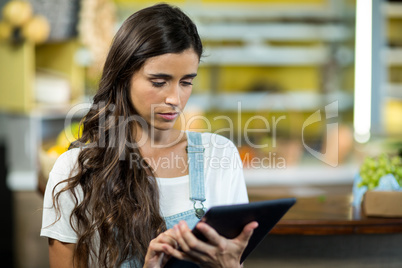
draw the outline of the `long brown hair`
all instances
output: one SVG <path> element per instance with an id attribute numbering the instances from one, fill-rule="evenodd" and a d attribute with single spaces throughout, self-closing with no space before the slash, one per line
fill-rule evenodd
<path id="1" fill-rule="evenodd" d="M 165 223 L 159 211 L 159 194 L 156 180 L 151 169 L 143 159 L 135 142 L 137 113 L 130 99 L 130 81 L 134 73 L 141 68 L 147 59 L 167 53 L 179 53 L 191 47 L 201 58 L 202 46 L 195 24 L 179 9 L 166 4 L 160 4 L 137 11 L 125 21 L 115 36 L 105 63 L 97 94 L 93 97 L 93 105 L 82 121 L 83 132 L 81 138 L 69 147 L 81 147 L 75 175 L 66 180 L 67 186 L 57 193 L 53 190 L 55 208 L 60 212 L 59 196 L 62 192 L 70 191 L 75 201 L 75 206 L 70 217 L 70 223 L 79 236 L 74 256 L 74 262 L 80 266 L 88 266 L 88 263 L 96 263 L 100 267 L 116 267 L 126 260 L 134 258 L 141 262 L 145 256 L 150 240 L 166 229 Z M 135 161 L 143 165 L 132 165 L 132 155 L 136 155 Z M 82 197 L 77 189 L 77 187 L 82 187 Z"/>

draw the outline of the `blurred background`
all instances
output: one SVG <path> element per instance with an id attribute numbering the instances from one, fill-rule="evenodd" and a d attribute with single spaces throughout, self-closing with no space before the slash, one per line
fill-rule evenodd
<path id="1" fill-rule="evenodd" d="M 350 187 L 363 159 L 384 152 L 395 154 L 402 148 L 402 1 L 367 1 L 366 6 L 373 5 L 369 12 L 363 11 L 369 18 L 368 23 L 358 24 L 356 18 L 359 11 L 356 0 L 218 0 L 180 0 L 167 2 L 181 7 L 196 23 L 205 48 L 191 98 L 185 110 L 186 121 L 177 124 L 177 128 L 214 132 L 230 138 L 237 145 L 244 164 L 247 187 L 290 187 L 295 194 L 304 195 L 318 194 L 309 185 L 343 186 Z M 0 0 L 0 168 L 2 228 L 3 232 L 0 248 L 2 267 L 48 267 L 47 239 L 40 237 L 42 196 L 48 174 L 56 158 L 65 151 L 77 132 L 77 123 L 85 113 L 96 90 L 105 57 L 114 34 L 122 22 L 133 12 L 158 2 L 147 0 L 100 0 L 40 1 Z"/>

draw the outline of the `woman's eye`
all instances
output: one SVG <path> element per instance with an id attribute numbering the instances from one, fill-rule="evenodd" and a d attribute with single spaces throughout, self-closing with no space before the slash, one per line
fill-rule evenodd
<path id="1" fill-rule="evenodd" d="M 186 81 L 182 81 L 181 84 L 184 86 L 191 86 L 194 85 L 190 82 Z"/>
<path id="2" fill-rule="evenodd" d="M 152 86 L 157 87 L 161 87 L 165 85 L 165 82 L 152 82 Z"/>

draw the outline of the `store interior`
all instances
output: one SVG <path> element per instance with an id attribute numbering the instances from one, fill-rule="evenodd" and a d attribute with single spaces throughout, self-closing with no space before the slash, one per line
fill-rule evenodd
<path id="1" fill-rule="evenodd" d="M 205 49 L 194 84 L 192 94 L 182 116 L 175 126 L 179 129 L 220 134 L 232 140 L 239 150 L 250 201 L 294 197 L 298 199 L 297 210 L 291 211 L 246 261 L 245 267 L 402 267 L 402 216 L 372 218 L 353 214 L 362 204 L 356 201 L 356 194 L 362 185 L 369 190 L 375 189 L 381 177 L 366 180 L 364 165 L 383 157 L 395 164 L 390 173 L 402 185 L 402 154 L 402 1 L 370 0 L 177 0 L 165 2 L 181 7 L 196 24 Z M 0 0 L 0 191 L 3 234 L 0 245 L 3 267 L 32 268 L 48 268 L 48 240 L 40 236 L 43 195 L 49 173 L 56 160 L 79 134 L 78 124 L 89 108 L 100 78 L 103 64 L 114 34 L 125 19 L 137 10 L 160 2 L 149 0 L 74 0 L 68 1 Z M 7 8 L 11 2 L 17 2 L 13 8 Z"/>

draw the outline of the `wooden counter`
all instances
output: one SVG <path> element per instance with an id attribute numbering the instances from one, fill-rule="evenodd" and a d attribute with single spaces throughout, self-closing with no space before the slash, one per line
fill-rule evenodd
<path id="1" fill-rule="evenodd" d="M 291 235 L 324 235 L 347 234 L 379 234 L 402 233 L 402 218 L 369 218 L 364 216 L 360 211 L 360 207 L 356 208 L 351 205 L 352 197 L 352 185 L 337 185 L 335 186 L 294 186 L 293 188 L 285 187 L 248 187 L 250 201 L 255 201 L 282 198 L 291 197 L 297 197 L 297 202 L 274 228 L 270 234 Z M 308 193 L 317 193 L 314 196 L 301 194 L 303 189 Z"/>

